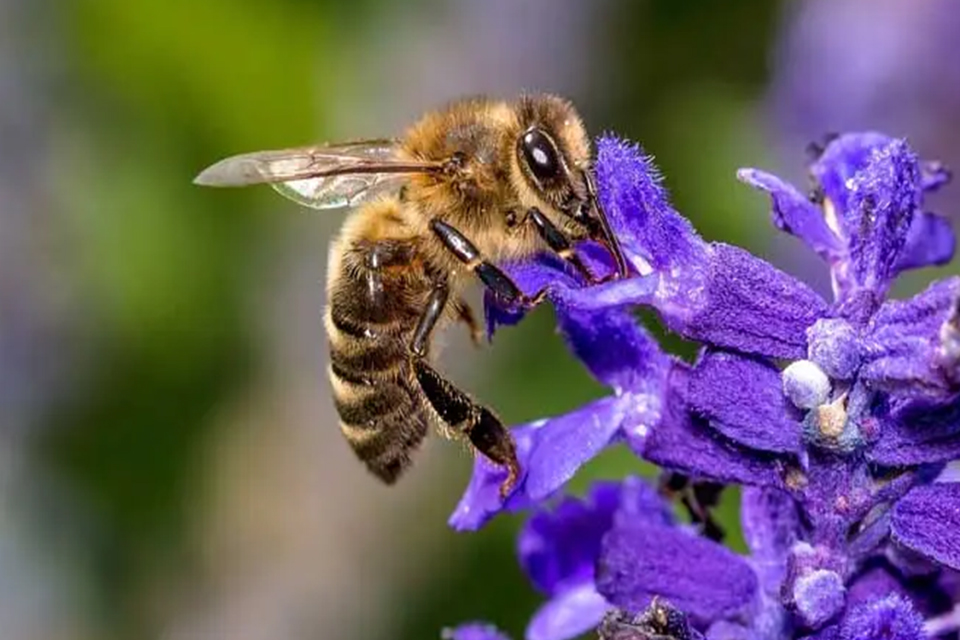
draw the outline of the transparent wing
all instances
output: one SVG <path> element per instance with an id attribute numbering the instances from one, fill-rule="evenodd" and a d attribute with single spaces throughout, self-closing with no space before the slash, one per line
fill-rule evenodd
<path id="1" fill-rule="evenodd" d="M 302 205 L 318 209 L 352 206 L 383 192 L 398 189 L 410 174 L 438 171 L 444 166 L 438 162 L 412 162 L 398 158 L 398 141 L 386 139 L 350 142 L 341 144 L 254 152 L 229 157 L 210 166 L 195 178 L 194 183 L 206 186 L 231 187 L 259 184 L 269 184 L 281 194 Z"/>
<path id="2" fill-rule="evenodd" d="M 282 195 L 301 205 L 316 209 L 323 209 L 355 206 L 382 193 L 399 190 L 407 176 L 402 173 L 358 173 L 314 177 L 284 182 L 274 182 L 270 185 Z"/>

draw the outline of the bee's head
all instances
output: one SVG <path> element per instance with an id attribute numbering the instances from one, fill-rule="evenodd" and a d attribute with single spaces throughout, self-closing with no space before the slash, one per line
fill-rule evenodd
<path id="1" fill-rule="evenodd" d="M 514 177 L 523 184 L 518 186 L 525 204 L 572 215 L 576 200 L 583 201 L 588 197 L 583 173 L 590 170 L 590 142 L 582 121 L 572 104 L 561 98 L 550 95 L 523 96 L 519 102 L 518 114 L 519 134 L 516 141 L 516 165 L 521 175 Z"/>
<path id="2" fill-rule="evenodd" d="M 515 146 L 514 184 L 522 206 L 537 207 L 569 230 L 603 242 L 612 250 L 620 275 L 626 275 L 627 270 L 622 253 L 604 214 L 595 189 L 589 136 L 579 115 L 571 103 L 553 95 L 522 96 L 518 104 L 518 133 Z"/>

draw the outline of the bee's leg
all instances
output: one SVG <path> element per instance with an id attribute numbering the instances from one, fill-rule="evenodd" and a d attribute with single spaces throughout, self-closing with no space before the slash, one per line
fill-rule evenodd
<path id="1" fill-rule="evenodd" d="M 440 418 L 454 429 L 467 437 L 478 452 L 496 464 L 506 468 L 507 476 L 500 486 L 501 497 L 505 499 L 514 487 L 520 475 L 520 465 L 517 456 L 515 443 L 509 431 L 489 409 L 476 403 L 451 383 L 445 379 L 422 358 L 414 360 L 416 376 L 425 395 Z"/>
<path id="2" fill-rule="evenodd" d="M 725 536 L 725 531 L 713 517 L 713 512 L 719 501 L 720 495 L 724 488 L 722 484 L 705 481 L 696 481 L 685 475 L 674 472 L 664 472 L 660 477 L 658 482 L 660 493 L 669 499 L 678 497 L 687 511 L 692 523 L 700 528 L 703 535 L 712 540 L 721 542 Z"/>
<path id="3" fill-rule="evenodd" d="M 602 279 L 596 277 L 583 262 L 579 256 L 574 250 L 570 241 L 538 208 L 532 206 L 526 213 L 523 219 L 532 222 L 541 237 L 545 242 L 557 255 L 571 264 L 589 283 L 594 284 L 600 283 Z"/>
<path id="4" fill-rule="evenodd" d="M 446 248 L 478 276 L 485 286 L 506 302 L 518 304 L 524 307 L 533 307 L 539 304 L 546 296 L 546 289 L 542 289 L 532 296 L 528 296 L 522 292 L 507 274 L 483 257 L 478 248 L 458 230 L 450 225 L 434 217 L 431 223 L 431 228 Z"/>
<path id="5" fill-rule="evenodd" d="M 461 299 L 456 302 L 455 307 L 458 315 L 458 319 L 466 325 L 469 331 L 471 340 L 475 346 L 479 346 L 483 335 L 483 331 L 469 305 L 465 300 Z"/>
<path id="6" fill-rule="evenodd" d="M 463 433 L 480 453 L 495 463 L 507 468 L 508 474 L 501 486 L 501 495 L 506 496 L 516 482 L 520 470 L 514 442 L 510 433 L 490 410 L 477 404 L 429 365 L 424 357 L 431 334 L 443 312 L 448 300 L 448 288 L 445 282 L 439 280 L 435 285 L 425 309 L 414 332 L 410 347 L 414 372 L 424 394 L 439 417 L 454 430 Z"/>
<path id="7" fill-rule="evenodd" d="M 445 281 L 437 281 L 434 285 L 431 295 L 424 310 L 421 315 L 410 343 L 410 349 L 417 358 L 423 358 L 426 354 L 426 348 L 434 328 L 442 315 L 447 303 L 449 290 Z"/>
<path id="8" fill-rule="evenodd" d="M 385 307 L 384 293 L 381 278 L 381 271 L 387 267 L 408 264 L 413 260 L 414 250 L 409 243 L 390 241 L 382 241 L 371 245 L 364 257 L 363 266 L 367 287 L 367 294 L 370 302 L 377 310 Z"/>

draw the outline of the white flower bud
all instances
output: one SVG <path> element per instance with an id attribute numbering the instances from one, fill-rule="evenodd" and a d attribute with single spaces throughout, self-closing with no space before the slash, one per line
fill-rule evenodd
<path id="1" fill-rule="evenodd" d="M 831 391 L 831 383 L 825 372 L 815 363 L 809 360 L 799 360 L 792 363 L 784 369 L 781 375 L 784 393 L 796 407 L 803 409 L 813 409 L 827 402 Z"/>

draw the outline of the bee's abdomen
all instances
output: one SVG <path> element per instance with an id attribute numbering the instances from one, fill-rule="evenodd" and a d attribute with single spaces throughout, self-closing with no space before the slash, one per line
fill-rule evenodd
<path id="1" fill-rule="evenodd" d="M 330 341 L 330 357 L 329 376 L 342 432 L 355 452 L 371 471 L 385 482 L 393 483 L 410 464 L 411 455 L 425 437 L 428 425 L 421 398 L 411 369 L 406 322 L 376 325 L 357 319 L 348 305 L 337 305 L 338 295 L 328 309 L 326 322 Z"/>

